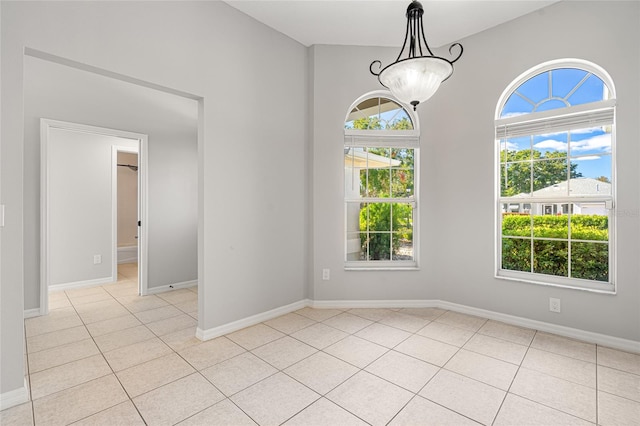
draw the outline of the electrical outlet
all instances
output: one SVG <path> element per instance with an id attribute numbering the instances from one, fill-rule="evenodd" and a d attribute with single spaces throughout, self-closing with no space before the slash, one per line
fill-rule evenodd
<path id="1" fill-rule="evenodd" d="M 556 298 L 550 298 L 549 301 L 549 310 L 552 312 L 560 313 L 561 311 L 561 303 L 560 299 Z"/>
<path id="2" fill-rule="evenodd" d="M 323 269 L 322 272 L 322 280 L 330 280 L 330 269 Z"/>
<path id="3" fill-rule="evenodd" d="M 99 264 L 103 263 L 102 262 L 102 258 L 101 255 L 94 255 L 94 265 Z"/>

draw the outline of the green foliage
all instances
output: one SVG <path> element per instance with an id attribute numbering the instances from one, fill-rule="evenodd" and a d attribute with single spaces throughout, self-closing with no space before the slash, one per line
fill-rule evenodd
<path id="1" fill-rule="evenodd" d="M 361 186 L 361 194 L 366 197 L 388 198 L 389 197 L 405 197 L 413 195 L 414 187 L 414 150 L 406 148 L 367 148 L 367 152 L 400 161 L 399 165 L 387 168 L 362 170 L 360 182 Z"/>
<path id="2" fill-rule="evenodd" d="M 508 238 L 503 238 L 502 243 L 502 269 L 509 270 L 529 272 L 531 271 L 531 254 L 530 249 L 531 247 L 530 240 L 526 239 Z"/>
<path id="3" fill-rule="evenodd" d="M 608 245 L 602 242 L 608 242 L 608 217 L 603 215 L 571 215 L 570 219 L 567 215 L 528 215 L 504 214 L 502 225 L 502 236 L 526 238 L 502 238 L 502 268 L 508 270 L 523 271 L 560 276 L 569 276 L 569 241 L 544 240 L 540 238 L 550 238 L 567 239 L 569 232 L 569 218 L 571 229 L 571 277 L 576 278 L 601 281 L 608 281 L 609 260 Z M 533 232 L 533 256 L 531 256 L 531 236 Z M 573 240 L 586 240 L 595 242 L 577 242 Z"/>
<path id="4" fill-rule="evenodd" d="M 531 215 L 504 214 L 502 225 L 503 236 L 515 236 L 530 237 L 533 229 L 533 236 L 540 238 L 568 238 L 568 233 L 569 219 L 568 215 Z M 602 241 L 608 241 L 608 217 L 604 215 L 571 215 L 571 238 L 577 240 Z"/>
<path id="5" fill-rule="evenodd" d="M 393 203 L 371 203 L 366 207 L 361 209 L 360 218 L 361 241 L 363 252 L 367 253 L 368 246 L 368 260 L 389 260 L 392 252 L 395 259 L 398 255 L 398 251 L 400 247 L 401 241 L 413 241 L 412 220 L 412 208 L 410 204 Z"/>
<path id="6" fill-rule="evenodd" d="M 608 258 L 609 256 L 607 244 L 589 243 L 572 243 L 571 259 L 572 271 L 572 277 L 607 282 L 609 278 L 608 272 L 609 270 Z"/>
<path id="7" fill-rule="evenodd" d="M 533 258 L 533 271 L 536 273 L 568 277 L 568 241 L 533 240 L 534 253 Z"/>
<path id="8" fill-rule="evenodd" d="M 525 149 L 516 151 L 512 150 L 504 150 L 500 152 L 501 170 L 501 196 L 514 196 L 521 193 L 529 193 L 567 180 L 567 168 L 570 168 L 570 178 L 575 178 L 583 176 L 577 170 L 578 164 L 574 162 L 568 165 L 566 152 L 548 152 L 544 153 L 537 150 Z M 533 172 L 533 183 L 532 179 L 532 170 Z"/>

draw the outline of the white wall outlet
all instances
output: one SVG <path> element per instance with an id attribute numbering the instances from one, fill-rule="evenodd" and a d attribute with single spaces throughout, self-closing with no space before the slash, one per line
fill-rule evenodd
<path id="1" fill-rule="evenodd" d="M 561 303 L 560 299 L 556 298 L 550 298 L 549 301 L 549 310 L 552 312 L 560 313 L 561 311 Z"/>
<path id="2" fill-rule="evenodd" d="M 330 280 L 330 269 L 323 269 L 322 272 L 322 280 Z"/>
<path id="3" fill-rule="evenodd" d="M 102 256 L 100 255 L 94 255 L 94 265 L 99 264 L 103 263 L 102 262 Z"/>

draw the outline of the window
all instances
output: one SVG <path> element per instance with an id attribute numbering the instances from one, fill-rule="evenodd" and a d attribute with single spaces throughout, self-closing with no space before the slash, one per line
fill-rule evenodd
<path id="1" fill-rule="evenodd" d="M 517 78 L 503 94 L 496 110 L 497 218 L 497 276 L 539 283 L 608 292 L 615 291 L 614 269 L 615 125 L 615 96 L 613 82 L 603 69 L 586 61 L 566 60 L 542 64 Z"/>
<path id="2" fill-rule="evenodd" d="M 390 94 L 384 93 L 366 96 L 355 102 L 348 112 L 345 122 L 345 136 L 344 155 L 345 169 L 344 180 L 345 202 L 345 265 L 346 269 L 371 268 L 387 269 L 416 268 L 418 247 L 413 235 L 417 235 L 417 180 L 419 140 L 415 117 L 397 102 L 392 99 Z"/>

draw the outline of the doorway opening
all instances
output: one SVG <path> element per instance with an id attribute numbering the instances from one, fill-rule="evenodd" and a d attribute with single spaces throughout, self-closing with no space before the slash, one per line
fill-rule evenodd
<path id="1" fill-rule="evenodd" d="M 139 169 L 137 148 L 119 147 L 113 147 L 116 152 L 115 170 L 113 174 L 116 178 L 115 189 L 116 187 L 116 250 L 117 282 L 121 282 L 126 286 L 134 287 L 141 293 L 139 289 L 138 246 L 139 201 L 138 192 L 138 175 Z"/>
<path id="2" fill-rule="evenodd" d="M 131 239 L 136 242 L 135 266 L 119 268 L 136 281 L 138 294 L 146 294 L 147 248 L 146 215 L 147 210 L 146 169 L 147 136 L 142 134 L 46 119 L 41 119 L 41 275 L 40 314 L 47 315 L 49 307 L 48 292 L 99 285 L 118 281 L 119 267 L 118 250 L 118 182 L 118 154 L 132 154 L 136 156 L 136 164 L 130 164 L 129 172 L 136 171 L 133 177 L 135 193 L 133 204 L 126 207 L 135 212 L 134 227 L 128 226 L 122 232 L 132 234 Z"/>

